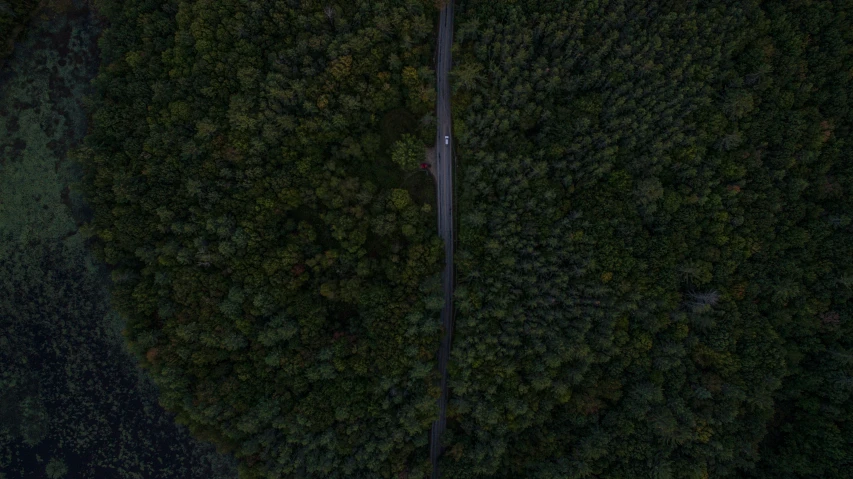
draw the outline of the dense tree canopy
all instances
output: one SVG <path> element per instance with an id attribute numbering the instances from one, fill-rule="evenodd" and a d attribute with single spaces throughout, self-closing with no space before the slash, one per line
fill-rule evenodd
<path id="1" fill-rule="evenodd" d="M 454 478 L 572 478 L 845 477 L 853 460 L 853 310 L 853 193 L 851 85 L 853 66 L 853 3 L 848 0 L 648 1 L 468 0 L 457 9 L 453 109 L 459 160 L 456 325 L 450 365 L 450 402 L 442 474 Z M 432 184 L 412 172 L 434 135 L 433 2 L 425 0 L 324 2 L 290 0 L 100 1 L 99 7 L 111 25 L 100 42 L 103 63 L 92 102 L 93 126 L 84 148 L 85 188 L 96 217 L 87 227 L 97 253 L 111 266 L 114 304 L 128 318 L 127 341 L 160 386 L 163 404 L 194 432 L 240 458 L 242 477 L 423 477 L 428 472 L 427 431 L 435 413 L 441 243 L 434 232 Z"/>
<path id="2" fill-rule="evenodd" d="M 848 477 L 853 457 L 853 320 L 851 316 L 853 176 L 850 147 L 853 2 L 845 1 L 530 1 L 508 2 L 469 1 L 457 14 L 454 119 L 460 157 L 457 319 L 452 352 L 448 447 L 440 470 L 449 477 L 623 478 L 628 477 Z"/>
<path id="3" fill-rule="evenodd" d="M 438 311 L 443 305 L 438 280 L 442 244 L 432 226 L 432 184 L 396 166 L 390 157 L 398 140 L 432 139 L 433 76 L 428 68 L 435 11 L 431 1 L 356 1 L 331 4 L 303 1 L 101 1 L 99 8 L 111 24 L 101 40 L 103 63 L 93 104 L 93 127 L 85 148 L 86 186 L 95 217 L 89 227 L 98 253 L 112 268 L 114 305 L 128 318 L 127 339 L 160 386 L 162 403 L 197 435 L 215 442 L 242 460 L 242 477 L 393 477 L 407 470 L 418 476 L 428 469 L 427 439 L 437 393 L 434 357 L 439 334 Z"/>

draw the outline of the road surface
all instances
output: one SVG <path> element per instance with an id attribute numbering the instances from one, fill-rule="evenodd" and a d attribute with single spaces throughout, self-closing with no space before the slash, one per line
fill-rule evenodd
<path id="1" fill-rule="evenodd" d="M 446 426 L 447 382 L 447 370 L 453 326 L 453 291 L 454 267 L 453 258 L 454 238 L 452 208 L 453 204 L 452 149 L 453 145 L 449 81 L 448 77 L 451 66 L 451 49 L 453 29 L 453 0 L 441 9 L 436 62 L 437 92 L 437 120 L 436 159 L 433 171 L 436 180 L 439 233 L 445 244 L 445 266 L 442 277 L 442 284 L 445 303 L 440 315 L 443 328 L 443 336 L 440 343 L 438 357 L 439 369 L 441 376 L 441 393 L 438 400 L 439 418 L 432 424 L 430 439 L 430 457 L 433 468 L 432 479 L 439 479 L 438 460 L 442 450 L 438 441 Z"/>

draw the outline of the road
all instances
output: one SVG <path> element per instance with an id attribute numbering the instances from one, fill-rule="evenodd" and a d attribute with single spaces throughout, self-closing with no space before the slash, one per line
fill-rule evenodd
<path id="1" fill-rule="evenodd" d="M 440 342 L 438 357 L 439 369 L 441 376 L 441 392 L 438 401 L 439 417 L 432 425 L 430 439 L 430 457 L 433 469 L 432 479 L 439 479 L 438 459 L 442 451 L 439 440 L 446 427 L 447 381 L 447 366 L 449 357 L 453 326 L 454 251 L 453 192 L 452 148 L 453 144 L 449 80 L 448 76 L 451 68 L 451 49 L 453 33 L 453 0 L 449 0 L 441 10 L 436 63 L 437 91 L 437 122 L 436 157 L 433 172 L 436 180 L 438 215 L 438 231 L 445 244 L 445 266 L 442 276 L 442 284 L 445 303 L 440 315 L 443 328 L 443 336 Z"/>

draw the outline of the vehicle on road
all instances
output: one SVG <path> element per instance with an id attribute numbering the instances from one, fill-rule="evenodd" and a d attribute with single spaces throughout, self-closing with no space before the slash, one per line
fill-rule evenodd
<path id="1" fill-rule="evenodd" d="M 449 143 L 449 136 L 445 136 L 445 145 L 448 145 Z"/>
<path id="2" fill-rule="evenodd" d="M 420 163 L 420 168 L 426 170 L 424 169 L 429 169 L 431 165 L 429 164 L 431 163 Z"/>

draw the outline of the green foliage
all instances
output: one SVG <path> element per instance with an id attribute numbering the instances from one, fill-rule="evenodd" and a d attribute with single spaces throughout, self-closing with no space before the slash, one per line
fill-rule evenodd
<path id="1" fill-rule="evenodd" d="M 427 472 L 429 426 L 436 414 L 432 392 L 437 379 L 433 357 L 439 334 L 434 306 L 442 247 L 420 183 L 414 183 L 391 160 L 392 145 L 403 135 L 421 135 L 416 121 L 431 112 L 432 73 L 423 67 L 431 56 L 435 10 L 429 2 L 267 2 L 249 1 L 144 1 L 100 3 L 110 25 L 101 38 L 102 61 L 92 105 L 93 124 L 85 146 L 78 151 L 85 168 L 84 186 L 95 216 L 88 226 L 96 253 L 113 269 L 112 303 L 127 319 L 127 342 L 160 387 L 162 404 L 197 436 L 212 441 L 241 460 L 241 477 L 394 477 L 408 470 L 413 476 Z M 401 126 L 387 124 L 401 117 Z"/>
<path id="2" fill-rule="evenodd" d="M 395 143 L 392 154 L 392 161 L 405 170 L 409 170 L 417 168 L 422 161 L 423 163 L 425 156 L 425 149 L 422 143 L 413 136 L 408 134 L 404 134 L 401 139 Z"/>
<path id="3" fill-rule="evenodd" d="M 578 2 L 522 1 L 460 3 L 454 71 L 454 120 L 460 152 L 457 317 L 450 368 L 451 394 L 442 470 L 446 477 L 842 478 L 853 461 L 853 395 L 851 190 L 851 13 L 850 1 Z M 101 71 L 94 83 L 91 131 L 79 155 L 85 170 L 83 185 L 95 217 L 80 231 L 56 198 L 79 214 L 89 210 L 61 180 L 73 172 L 68 164 L 36 161 L 68 146 L 50 128 L 86 131 L 84 123 L 15 105 L 19 118 L 3 117 L 0 131 L 20 131 L 17 138 L 3 139 L 0 280 L 3 287 L 0 390 L 3 460 L 31 447 L 54 448 L 56 459 L 98 453 L 87 465 L 152 477 L 197 477 L 230 472 L 226 464 L 180 434 L 152 404 L 132 409 L 130 398 L 152 399 L 114 342 L 118 319 L 107 311 L 95 268 L 80 254 L 84 234 L 110 269 L 112 303 L 126 318 L 127 344 L 159 385 L 160 401 L 193 433 L 239 458 L 241 477 L 423 477 L 429 472 L 427 436 L 435 411 L 441 249 L 425 188 L 405 176 L 423 158 L 435 97 L 430 63 L 436 10 L 430 1 L 321 3 L 316 2 L 97 0 L 110 25 L 101 39 Z M 127 440 L 130 430 L 166 431 L 162 435 Z M 50 57 L 41 61 L 63 76 L 70 67 Z M 35 77 L 31 89 L 53 92 L 55 83 Z M 38 470 L 58 475 L 59 459 Z"/>
<path id="4" fill-rule="evenodd" d="M 853 268 L 853 239 L 846 212 L 853 209 L 850 141 L 853 113 L 850 107 L 853 36 L 849 27 L 853 4 L 847 1 L 619 2 L 467 2 L 457 12 L 460 44 L 455 55 L 454 121 L 460 156 L 457 314 L 450 368 L 449 433 L 441 473 L 453 478 L 548 477 L 697 477 L 848 477 L 853 441 L 851 291 L 846 280 Z"/>
<path id="5" fill-rule="evenodd" d="M 411 198 L 407 190 L 403 189 L 392 189 L 391 194 L 391 202 L 394 208 L 398 210 L 404 210 L 411 205 Z"/>
<path id="6" fill-rule="evenodd" d="M 62 459 L 56 458 L 52 458 L 48 463 L 46 467 L 46 474 L 49 479 L 62 479 L 68 471 L 67 467 L 65 463 Z"/>

